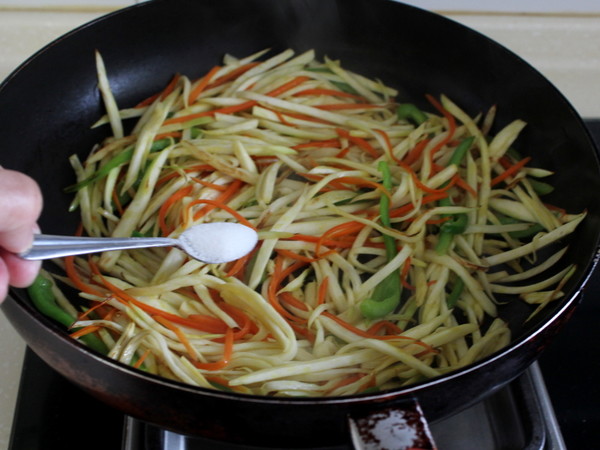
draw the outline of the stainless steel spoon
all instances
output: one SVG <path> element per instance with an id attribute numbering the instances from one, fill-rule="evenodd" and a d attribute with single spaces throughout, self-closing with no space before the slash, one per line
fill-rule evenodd
<path id="1" fill-rule="evenodd" d="M 177 247 L 193 258 L 208 263 L 222 263 L 235 260 L 249 253 L 257 243 L 258 236 L 255 230 L 241 224 L 228 222 L 216 222 L 196 225 L 186 230 L 177 238 L 149 238 L 141 237 L 117 238 L 95 237 L 77 237 L 39 234 L 35 235 L 32 246 L 26 251 L 19 255 L 22 259 L 31 260 L 40 260 L 114 250 L 136 249 L 154 247 Z"/>

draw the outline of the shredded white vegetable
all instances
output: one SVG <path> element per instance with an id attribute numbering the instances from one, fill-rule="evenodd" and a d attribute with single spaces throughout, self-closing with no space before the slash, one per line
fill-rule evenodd
<path id="1" fill-rule="evenodd" d="M 585 217 L 585 212 L 569 214 L 542 201 L 529 177 L 548 177 L 552 172 L 522 164 L 515 150 L 526 124 L 518 118 L 491 136 L 496 110 L 472 117 L 449 98 L 432 99 L 426 113 L 396 98 L 397 90 L 347 69 L 341 61 L 315 59 L 314 50 L 297 55 L 290 49 L 262 60 L 265 51 L 240 59 L 227 54 L 220 66 L 197 80 L 177 75 L 166 89 L 137 106 L 118 109 L 101 56 L 97 56 L 99 85 L 108 113 L 93 126 L 111 125 L 112 136 L 94 148 L 86 160 L 70 159 L 77 178 L 73 208 L 80 208 L 84 233 L 93 236 L 175 236 L 194 224 L 212 221 L 236 221 L 258 230 L 261 241 L 250 255 L 232 263 L 209 265 L 190 259 L 177 249 L 152 249 L 111 252 L 59 262 L 69 275 L 55 274 L 53 288 L 61 306 L 71 314 L 86 311 L 76 324 L 80 334 L 100 332 L 110 357 L 152 373 L 194 385 L 264 395 L 295 396 L 337 396 L 402 386 L 453 371 L 494 353 L 511 341 L 511 330 L 498 316 L 501 302 L 519 302 L 532 314 L 563 295 L 562 288 L 575 269 L 561 261 L 567 249 L 563 241 Z M 70 304 L 57 287 L 60 283 L 81 289 L 81 299 Z"/>

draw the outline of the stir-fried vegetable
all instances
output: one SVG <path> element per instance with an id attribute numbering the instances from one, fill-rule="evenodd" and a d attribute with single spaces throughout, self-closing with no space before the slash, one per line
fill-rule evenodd
<path id="1" fill-rule="evenodd" d="M 289 50 L 262 60 L 265 51 L 240 59 L 230 56 L 196 80 L 177 74 L 162 91 L 129 109 L 118 109 L 100 54 L 97 66 L 107 113 L 95 126 L 110 125 L 114 135 L 93 149 L 85 161 L 70 157 L 78 180 L 67 191 L 77 192 L 71 208 L 80 210 L 83 233 L 93 236 L 175 236 L 198 222 L 235 220 L 259 231 L 260 241 L 252 253 L 230 264 L 210 265 L 190 259 L 176 248 L 119 251 L 56 262 L 67 274 L 38 280 L 29 292 L 41 311 L 74 330 L 75 338 L 100 340 L 112 358 L 162 376 L 205 387 L 266 395 L 299 396 L 345 395 L 405 385 L 461 368 L 509 344 L 511 330 L 497 315 L 498 302 L 525 301 L 533 314 L 558 297 L 574 268 L 560 263 L 566 247 L 560 243 L 586 215 L 571 215 L 539 199 L 553 188 L 540 178 L 552 173 L 533 167 L 512 148 L 525 124 L 517 119 L 490 136 L 495 107 L 482 116 L 472 117 L 449 99 L 426 96 L 432 106 L 427 113 L 410 103 L 395 104 L 396 91 L 379 81 L 366 78 L 329 59 L 319 62 L 312 51 L 296 55 Z M 69 304 L 57 288 L 61 283 L 81 291 L 79 302 Z"/>

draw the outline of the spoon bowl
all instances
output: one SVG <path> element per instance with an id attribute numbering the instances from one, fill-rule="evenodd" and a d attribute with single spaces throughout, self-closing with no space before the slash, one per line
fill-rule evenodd
<path id="1" fill-rule="evenodd" d="M 41 260 L 92 253 L 108 251 L 157 247 L 176 247 L 186 252 L 189 256 L 202 262 L 218 264 L 233 261 L 246 255 L 254 248 L 258 240 L 258 236 L 255 230 L 244 225 L 230 222 L 215 222 L 195 225 L 187 229 L 176 238 L 146 237 L 126 237 L 120 238 L 64 236 L 39 234 L 35 236 L 31 247 L 19 255 L 22 259 L 31 260 Z"/>

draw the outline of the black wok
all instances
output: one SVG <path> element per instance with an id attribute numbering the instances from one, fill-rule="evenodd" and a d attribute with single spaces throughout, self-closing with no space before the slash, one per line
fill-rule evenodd
<path id="1" fill-rule="evenodd" d="M 79 218 L 66 212 L 71 198 L 60 189 L 74 181 L 67 157 L 74 152 L 83 155 L 107 133 L 105 129 L 90 130 L 90 125 L 104 112 L 96 84 L 94 49 L 102 53 L 117 100 L 122 107 L 131 106 L 162 88 L 176 71 L 194 77 L 203 74 L 226 53 L 243 56 L 268 47 L 276 51 L 291 47 L 299 51 L 315 48 L 319 54 L 342 60 L 345 67 L 381 79 L 400 90 L 399 100 L 423 103 L 424 94 L 446 94 L 472 115 L 498 104 L 498 128 L 519 117 L 529 123 L 516 146 L 524 154 L 534 157 L 532 164 L 558 171 L 552 181 L 557 188 L 548 201 L 577 212 L 587 209 L 589 214 L 574 236 L 564 261 L 577 263 L 578 271 L 565 288 L 567 295 L 522 326 L 531 309 L 521 301 L 501 306 L 500 315 L 510 322 L 514 338 L 512 344 L 504 350 L 463 370 L 403 389 L 353 397 L 318 399 L 305 398 L 287 399 L 245 396 L 196 388 L 145 374 L 103 357 L 68 338 L 66 331 L 34 310 L 24 290 L 12 290 L 2 309 L 31 348 L 52 367 L 92 395 L 131 415 L 176 431 L 256 445 L 280 447 L 338 444 L 348 439 L 348 417 L 369 416 L 372 412 L 401 409 L 417 400 L 429 420 L 441 419 L 493 393 L 525 370 L 542 352 L 572 312 L 597 259 L 600 224 L 600 171 L 597 154 L 580 118 L 567 101 L 545 78 L 515 55 L 476 32 L 434 14 L 386 0 L 159 0 L 125 9 L 84 26 L 49 45 L 20 67 L 0 87 L 0 165 L 28 173 L 40 183 L 46 200 L 40 226 L 46 233 L 63 234 L 74 231 Z"/>

